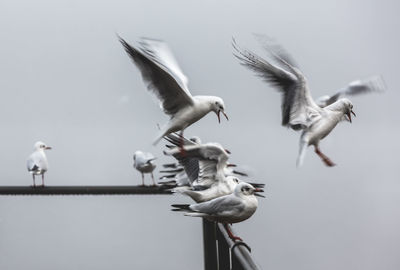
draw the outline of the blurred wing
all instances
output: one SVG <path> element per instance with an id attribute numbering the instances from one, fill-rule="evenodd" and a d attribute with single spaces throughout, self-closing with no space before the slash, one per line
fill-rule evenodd
<path id="1" fill-rule="evenodd" d="M 194 169 L 190 167 L 185 163 L 190 163 L 193 159 L 197 161 L 198 166 L 196 169 L 197 174 L 196 179 L 192 178 L 200 185 L 204 185 L 211 182 L 219 181 L 220 177 L 224 177 L 224 173 L 223 169 L 226 165 L 228 158 L 226 151 L 218 144 L 214 143 L 209 143 L 205 144 L 197 144 L 184 146 L 184 155 L 181 154 L 181 150 L 177 147 L 165 153 L 169 155 L 172 155 L 179 160 L 184 167 L 186 172 L 187 172 L 188 176 L 193 173 Z"/>
<path id="2" fill-rule="evenodd" d="M 347 87 L 343 88 L 340 90 L 334 95 L 325 101 L 324 107 L 325 106 L 327 106 L 335 102 L 342 96 L 348 95 L 349 96 L 364 94 L 375 92 L 384 92 L 386 89 L 386 85 L 384 81 L 382 76 L 378 75 L 377 76 L 373 76 L 363 80 L 357 80 L 350 83 Z"/>
<path id="3" fill-rule="evenodd" d="M 147 88 L 157 96 L 161 103 L 161 106 L 164 112 L 169 115 L 173 115 L 182 108 L 193 104 L 193 99 L 187 87 L 187 79 L 181 71 L 177 63 L 168 47 L 164 42 L 155 40 L 145 39 L 141 42 L 142 48 L 138 49 L 128 44 L 124 39 L 120 38 L 120 41 L 124 47 L 125 50 L 141 72 L 143 80 L 147 83 Z"/>
<path id="4" fill-rule="evenodd" d="M 275 40 L 268 36 L 264 34 L 253 34 L 256 39 L 261 45 L 268 53 L 274 52 L 273 55 L 275 58 L 275 55 L 282 59 L 289 64 L 294 67 L 298 68 L 298 66 L 293 57 L 278 43 Z"/>
<path id="5" fill-rule="evenodd" d="M 305 78 L 299 70 L 292 66 L 277 54 L 272 51 L 269 51 L 279 63 L 287 68 L 290 72 L 270 63 L 264 59 L 245 49 L 239 48 L 235 41 L 233 39 L 233 46 L 237 53 L 235 55 L 241 62 L 241 64 L 252 70 L 265 81 L 278 89 L 282 94 L 282 125 L 291 127 L 295 130 L 305 128 L 311 125 L 316 118 L 320 117 L 320 109 L 313 100 L 308 90 Z"/>

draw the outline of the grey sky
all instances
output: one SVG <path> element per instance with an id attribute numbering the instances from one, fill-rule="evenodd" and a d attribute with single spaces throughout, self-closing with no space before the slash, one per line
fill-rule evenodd
<path id="1" fill-rule="evenodd" d="M 32 180 L 25 168 L 25 161 L 37 140 L 42 140 L 54 148 L 48 154 L 50 169 L 46 176 L 48 185 L 107 184 L 140 184 L 139 174 L 132 169 L 132 155 L 135 150 L 151 151 L 163 161 L 161 144 L 154 148 L 151 144 L 157 132 L 156 124 L 167 121 L 153 99 L 147 92 L 136 67 L 132 64 L 116 38 L 116 32 L 131 43 L 144 36 L 164 39 L 168 42 L 188 79 L 192 94 L 211 94 L 223 97 L 230 120 L 219 125 L 216 116 L 211 114 L 185 131 L 187 136 L 198 135 L 205 141 L 217 141 L 233 152 L 232 161 L 254 168 L 254 180 L 266 182 L 267 198 L 261 201 L 258 211 L 251 219 L 234 227 L 252 248 L 254 257 L 264 269 L 328 270 L 333 269 L 399 269 L 400 230 L 399 127 L 397 106 L 400 96 L 398 74 L 400 40 L 399 35 L 398 1 L 94 1 L 22 1 L 0 0 L 0 84 L 1 94 L 0 104 L 1 142 L 0 161 L 1 185 L 30 185 Z M 201 221 L 170 212 L 169 204 L 189 202 L 187 198 L 176 196 L 71 197 L 0 197 L 0 269 L 155 269 L 162 265 L 164 269 L 202 269 Z M 294 57 L 307 77 L 314 97 L 330 93 L 356 79 L 382 73 L 388 86 L 388 93 L 352 98 L 357 117 L 352 124 L 342 122 L 321 145 L 321 149 L 339 166 L 331 169 L 324 166 L 310 147 L 301 170 L 295 168 L 299 134 L 280 126 L 280 95 L 239 64 L 232 55 L 231 38 L 235 36 L 239 44 L 261 54 L 262 50 L 253 38 L 251 33 L 264 33 L 276 38 Z"/>

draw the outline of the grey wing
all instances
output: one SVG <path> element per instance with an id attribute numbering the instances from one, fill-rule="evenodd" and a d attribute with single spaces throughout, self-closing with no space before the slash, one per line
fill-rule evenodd
<path id="1" fill-rule="evenodd" d="M 241 64 L 252 70 L 265 81 L 278 89 L 282 94 L 282 125 L 291 127 L 295 130 L 305 128 L 311 125 L 316 118 L 320 117 L 321 108 L 317 106 L 312 98 L 307 86 L 306 79 L 299 70 L 286 61 L 278 53 L 271 51 L 270 52 L 276 60 L 288 70 L 286 70 L 271 63 L 248 50 L 240 48 L 233 39 L 233 46 L 236 51 L 235 57 L 236 57 L 240 60 Z"/>
<path id="2" fill-rule="evenodd" d="M 173 115 L 182 108 L 193 104 L 193 99 L 187 87 L 187 79 L 183 74 L 165 43 L 161 41 L 145 39 L 141 42 L 142 48 L 136 48 L 128 44 L 124 39 L 120 38 L 120 40 L 125 50 L 141 72 L 143 80 L 146 82 L 149 90 L 156 94 L 161 103 L 161 106 L 165 113 L 169 115 Z"/>
<path id="3" fill-rule="evenodd" d="M 245 207 L 242 200 L 236 196 L 232 194 L 224 196 L 205 202 L 197 204 L 191 205 L 190 207 L 193 211 L 198 212 L 204 213 L 211 216 L 217 216 L 234 215 L 240 213 Z"/>
<path id="4" fill-rule="evenodd" d="M 342 96 L 346 95 L 350 96 L 369 93 L 376 92 L 384 92 L 386 89 L 386 85 L 384 81 L 382 76 L 378 75 L 374 76 L 361 80 L 357 80 L 350 83 L 345 87 L 341 89 L 335 94 L 325 101 L 323 105 L 327 106 L 335 102 Z"/>
<path id="5" fill-rule="evenodd" d="M 47 171 L 48 167 L 48 164 L 46 159 L 41 155 L 37 152 L 35 152 L 28 158 L 27 163 L 27 167 L 28 171 L 43 171 L 41 170 Z"/>

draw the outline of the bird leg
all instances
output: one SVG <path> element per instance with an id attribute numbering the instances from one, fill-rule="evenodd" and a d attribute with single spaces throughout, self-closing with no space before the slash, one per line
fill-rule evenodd
<path id="1" fill-rule="evenodd" d="M 228 224 L 224 224 L 225 229 L 226 228 L 228 235 L 230 238 L 231 239 L 234 241 L 243 241 L 240 237 L 233 235 L 232 231 L 231 231 L 229 226 Z"/>
<path id="2" fill-rule="evenodd" d="M 35 180 L 35 176 L 36 175 L 32 174 L 33 180 L 33 187 L 36 187 Z"/>
<path id="3" fill-rule="evenodd" d="M 151 177 L 153 182 L 153 186 L 157 186 L 156 185 L 154 178 L 153 172 L 151 172 Z"/>
<path id="4" fill-rule="evenodd" d="M 44 187 L 44 174 L 42 174 L 42 187 Z"/>
<path id="5" fill-rule="evenodd" d="M 336 164 L 331 161 L 328 157 L 321 152 L 318 146 L 315 146 L 315 152 L 322 160 L 327 166 L 332 167 L 336 165 Z"/>
<path id="6" fill-rule="evenodd" d="M 141 173 L 142 177 L 142 186 L 144 186 L 144 175 L 145 174 Z"/>

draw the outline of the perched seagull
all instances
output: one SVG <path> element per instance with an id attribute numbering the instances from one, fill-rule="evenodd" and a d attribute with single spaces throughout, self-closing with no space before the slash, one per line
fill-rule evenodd
<path id="1" fill-rule="evenodd" d="M 241 64 L 254 71 L 263 79 L 278 89 L 282 94 L 282 125 L 290 127 L 295 130 L 302 130 L 300 141 L 300 148 L 297 160 L 297 167 L 301 166 L 305 155 L 306 148 L 312 144 L 315 148 L 315 152 L 328 167 L 336 165 L 325 155 L 321 151 L 319 147 L 319 142 L 331 132 L 339 122 L 345 119 L 352 123 L 351 114 L 355 115 L 352 103 L 346 98 L 339 99 L 327 106 L 322 108 L 312 99 L 307 83 L 306 79 L 299 69 L 293 63 L 291 57 L 282 50 L 278 50 L 271 46 L 269 52 L 273 58 L 279 65 L 275 65 L 247 50 L 239 47 L 233 39 L 233 46 L 237 53 L 235 55 L 241 62 Z"/>
<path id="2" fill-rule="evenodd" d="M 142 177 L 142 184 L 144 187 L 144 174 L 146 173 L 150 173 L 152 178 L 153 183 L 154 187 L 156 184 L 154 179 L 153 172 L 156 167 L 156 166 L 153 162 L 156 158 L 150 153 L 145 153 L 141 151 L 136 151 L 133 156 L 134 164 L 133 162 L 133 167 L 141 173 Z"/>
<path id="3" fill-rule="evenodd" d="M 255 212 L 258 206 L 258 201 L 255 196 L 265 197 L 257 193 L 263 191 L 262 189 L 256 188 L 249 184 L 241 181 L 235 188 L 233 193 L 204 202 L 188 205 L 190 204 L 174 204 L 172 211 L 184 211 L 186 216 L 199 217 L 203 217 L 211 221 L 222 223 L 224 224 L 227 230 L 229 237 L 234 240 L 238 240 L 243 241 L 238 237 L 233 235 L 228 225 L 229 224 L 241 222 L 251 217 Z"/>
<path id="4" fill-rule="evenodd" d="M 323 108 L 336 102 L 340 97 L 357 95 L 375 92 L 380 93 L 384 92 L 386 90 L 386 86 L 382 77 L 382 76 L 377 75 L 361 80 L 357 80 L 350 83 L 345 87 L 339 90 L 332 96 L 327 95 L 319 97 L 316 101 L 317 105 Z"/>
<path id="5" fill-rule="evenodd" d="M 39 141 L 34 144 L 34 151 L 29 157 L 27 161 L 27 167 L 28 171 L 32 174 L 33 180 L 33 186 L 36 187 L 35 180 L 35 176 L 37 175 L 41 175 L 42 177 L 42 186 L 44 186 L 44 175 L 45 173 L 48 169 L 48 163 L 47 158 L 44 150 L 48 150 L 53 149 L 44 143 L 40 141 Z"/>
<path id="6" fill-rule="evenodd" d="M 225 170 L 228 162 L 228 154 L 224 148 L 218 143 L 206 143 L 204 144 L 193 144 L 189 145 L 185 144 L 183 147 L 185 154 L 183 155 L 178 147 L 173 148 L 168 151 L 165 151 L 166 154 L 174 156 L 180 163 L 184 167 L 188 180 L 191 185 L 187 186 L 181 186 L 174 189 L 174 191 L 188 196 L 197 202 L 203 202 L 232 193 L 237 185 L 242 181 L 238 178 L 231 175 L 226 175 Z M 172 138 L 172 133 L 168 137 Z M 263 186 L 261 183 L 257 186 Z"/>
<path id="7" fill-rule="evenodd" d="M 120 37 L 120 41 L 131 59 L 141 71 L 143 80 L 147 85 L 148 90 L 154 93 L 160 101 L 161 108 L 165 113 L 171 117 L 169 121 L 161 130 L 154 143 L 155 146 L 164 136 L 173 132 L 182 131 L 199 120 L 211 111 L 215 112 L 220 123 L 220 113 L 222 113 L 228 121 L 228 117 L 225 112 L 225 106 L 223 101 L 220 97 L 212 96 L 192 96 L 188 88 L 188 79 L 183 73 L 168 46 L 165 42 L 158 40 L 143 38 L 140 43 L 141 47 L 136 48 L 130 45 Z"/>

